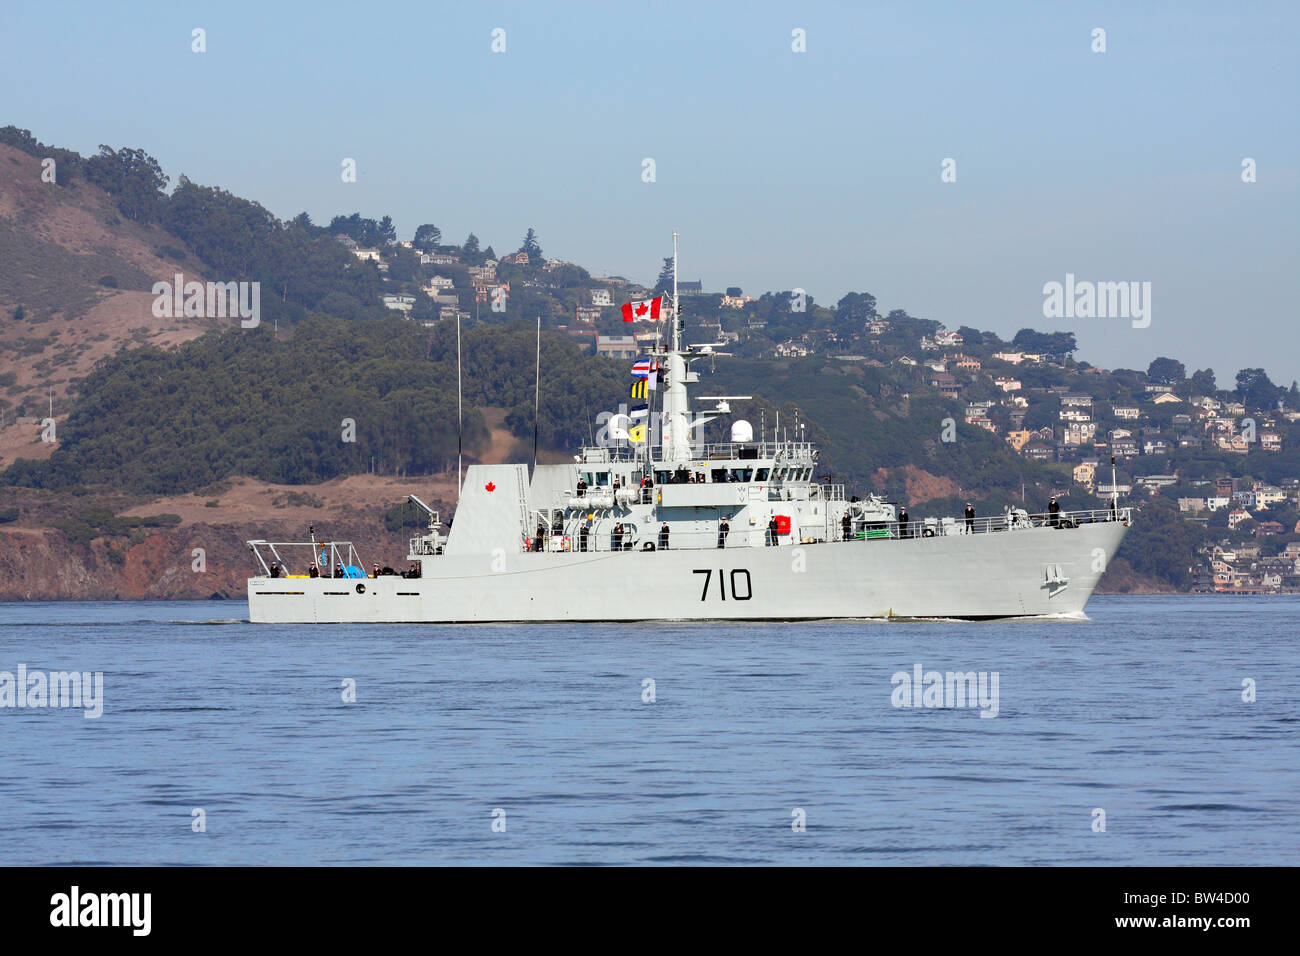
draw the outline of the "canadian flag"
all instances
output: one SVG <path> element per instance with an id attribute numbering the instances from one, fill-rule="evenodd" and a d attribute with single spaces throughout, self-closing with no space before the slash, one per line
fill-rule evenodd
<path id="1" fill-rule="evenodd" d="M 663 299 L 662 295 L 649 300 L 645 300 L 637 302 L 627 303 L 622 306 L 623 322 L 632 322 L 637 320 L 648 321 L 659 321 Z"/>

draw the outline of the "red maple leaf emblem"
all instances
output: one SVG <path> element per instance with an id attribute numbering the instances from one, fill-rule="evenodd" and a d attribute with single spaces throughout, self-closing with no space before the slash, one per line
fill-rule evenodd
<path id="1" fill-rule="evenodd" d="M 490 493 L 494 491 L 496 487 L 493 482 L 489 481 L 485 486 L 485 490 Z"/>
<path id="2" fill-rule="evenodd" d="M 635 311 L 636 316 L 641 316 L 645 315 L 648 311 L 648 307 L 643 301 Z"/>

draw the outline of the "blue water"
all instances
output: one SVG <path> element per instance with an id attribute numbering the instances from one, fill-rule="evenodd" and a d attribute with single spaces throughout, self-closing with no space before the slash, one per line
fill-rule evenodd
<path id="1" fill-rule="evenodd" d="M 482 627 L 250 626 L 241 602 L 0 604 L 0 669 L 103 671 L 105 703 L 99 720 L 72 709 L 0 709 L 0 864 L 1234 864 L 1300 864 L 1300 655 L 1296 648 L 1300 600 L 1281 598 L 1098 597 L 1089 605 L 1090 622 L 921 623 Z M 924 669 L 998 672 L 998 716 L 981 719 L 978 708 L 895 708 L 891 674 Z M 1242 678 L 1257 681 L 1257 701 L 1242 702 Z M 642 703 L 642 679 L 654 679 L 656 702 Z M 342 701 L 343 679 L 356 680 L 356 703 Z M 191 830 L 195 807 L 206 812 L 206 833 Z M 806 832 L 792 831 L 795 807 L 806 813 Z M 1093 832 L 1094 808 L 1105 810 L 1105 833 Z M 505 832 L 492 832 L 495 808 L 505 810 Z"/>

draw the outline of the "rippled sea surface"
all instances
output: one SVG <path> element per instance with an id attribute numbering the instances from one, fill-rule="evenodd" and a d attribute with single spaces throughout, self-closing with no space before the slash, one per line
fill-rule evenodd
<path id="1" fill-rule="evenodd" d="M 528 626 L 253 626 L 242 602 L 0 604 L 0 671 L 103 671 L 103 715 L 87 720 L 81 710 L 0 708 L 0 864 L 1300 864 L 1300 599 L 1279 598 L 1098 597 L 1087 622 L 560 625 Z M 894 707 L 892 674 L 925 670 L 998 673 L 997 716 L 982 719 L 979 708 Z M 193 832 L 194 809 L 203 809 L 207 832 Z M 356 703 L 343 701 L 345 679 L 355 681 Z M 1255 702 L 1243 702 L 1245 679 L 1255 681 Z"/>

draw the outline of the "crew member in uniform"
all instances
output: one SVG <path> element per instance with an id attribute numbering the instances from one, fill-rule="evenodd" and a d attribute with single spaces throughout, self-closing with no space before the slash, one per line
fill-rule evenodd
<path id="1" fill-rule="evenodd" d="M 964 514 L 965 520 L 966 530 L 968 534 L 974 533 L 974 527 L 975 511 L 971 503 L 967 501 Z"/>
<path id="2" fill-rule="evenodd" d="M 589 525 L 585 523 L 580 527 L 579 534 L 579 552 L 585 552 L 588 550 Z"/>
<path id="3" fill-rule="evenodd" d="M 623 523 L 617 522 L 613 529 L 613 550 L 618 551 L 622 551 L 622 541 L 624 534 Z"/>
<path id="4" fill-rule="evenodd" d="M 1052 497 L 1048 508 L 1049 522 L 1052 528 L 1059 527 L 1059 514 L 1060 508 L 1058 503 L 1056 497 Z"/>
<path id="5" fill-rule="evenodd" d="M 850 540 L 852 525 L 852 519 L 850 513 L 846 510 L 841 519 L 842 531 L 842 540 L 846 541 Z"/>
<path id="6" fill-rule="evenodd" d="M 660 550 L 667 550 L 669 546 L 669 527 L 667 523 L 663 523 L 659 532 L 659 537 L 658 546 Z"/>
<path id="7" fill-rule="evenodd" d="M 778 525 L 775 516 L 771 516 L 767 527 L 768 533 L 768 546 L 776 546 L 779 544 L 778 537 Z"/>
<path id="8" fill-rule="evenodd" d="M 908 537 L 908 530 L 909 516 L 905 507 L 900 507 L 898 518 L 899 530 L 900 539 Z"/>
<path id="9" fill-rule="evenodd" d="M 653 487 L 653 476 L 648 472 L 642 479 L 641 484 L 641 504 L 650 504 L 652 499 Z"/>
<path id="10" fill-rule="evenodd" d="M 576 496 L 580 498 L 584 497 L 588 486 L 583 477 L 579 476 L 576 488 Z"/>
<path id="11" fill-rule="evenodd" d="M 726 538 L 729 532 L 729 524 L 725 516 L 720 521 L 718 529 L 718 539 L 717 548 L 725 548 Z"/>
<path id="12" fill-rule="evenodd" d="M 536 533 L 533 544 L 533 552 L 539 552 L 542 550 L 542 544 L 545 533 L 545 526 L 540 519 L 536 529 Z"/>

